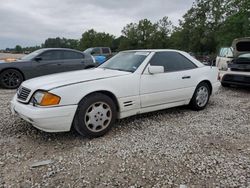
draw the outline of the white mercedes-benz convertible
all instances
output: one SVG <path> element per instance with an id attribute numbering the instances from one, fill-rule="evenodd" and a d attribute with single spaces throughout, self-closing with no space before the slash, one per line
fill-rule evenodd
<path id="1" fill-rule="evenodd" d="M 11 102 L 11 107 L 12 113 L 17 114 L 37 128 L 47 132 L 55 132 L 70 131 L 73 127 L 81 134 L 90 137 L 96 137 L 104 135 L 112 126 L 117 118 L 120 119 L 133 115 L 184 105 L 189 105 L 195 110 L 201 110 L 205 108 L 209 100 L 211 94 L 217 91 L 220 85 L 217 68 L 213 67 L 205 66 L 185 52 L 174 50 L 136 50 L 121 52 L 98 67 L 93 69 L 76 71 L 45 76 L 25 81 L 22 84 Z"/>

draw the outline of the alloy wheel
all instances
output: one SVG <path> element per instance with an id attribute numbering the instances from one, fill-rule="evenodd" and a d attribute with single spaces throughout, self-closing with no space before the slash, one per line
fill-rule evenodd
<path id="1" fill-rule="evenodd" d="M 199 107 L 204 107 L 206 104 L 208 100 L 209 96 L 209 92 L 207 88 L 208 87 L 202 86 L 198 88 L 196 98 L 196 102 Z"/>
<path id="2" fill-rule="evenodd" d="M 4 72 L 3 72 L 1 76 L 1 83 L 2 83 L 4 87 L 9 88 L 16 88 L 20 85 L 23 80 L 22 76 L 19 72 L 12 70 L 8 70 Z"/>
<path id="3" fill-rule="evenodd" d="M 105 129 L 110 124 L 112 117 L 112 112 L 111 108 L 107 103 L 103 102 L 97 102 L 93 104 L 87 109 L 87 110 L 85 114 L 84 120 L 87 127 L 90 131 L 95 132 L 99 132 Z"/>

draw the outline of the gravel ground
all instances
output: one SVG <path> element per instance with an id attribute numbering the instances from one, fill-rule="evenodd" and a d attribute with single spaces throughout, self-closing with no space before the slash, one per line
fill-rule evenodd
<path id="1" fill-rule="evenodd" d="M 4 53 L 0 53 L 0 61 L 1 59 L 12 58 L 17 58 L 17 59 L 22 57 L 26 54 L 18 54 Z"/>
<path id="2" fill-rule="evenodd" d="M 13 91 L 0 90 L 0 97 L 0 170 L 0 187 L 132 187 L 185 187 L 185 184 L 189 187 L 250 187 L 250 90 L 234 88 L 221 88 L 218 94 L 212 97 L 208 106 L 205 110 L 198 112 L 192 111 L 185 107 L 175 108 L 133 117 L 118 121 L 113 129 L 103 137 L 91 140 L 80 136 L 74 132 L 54 134 L 41 132 L 17 117 L 11 116 L 8 103 L 13 95 Z M 32 163 L 50 160 L 50 164 L 32 168 Z"/>

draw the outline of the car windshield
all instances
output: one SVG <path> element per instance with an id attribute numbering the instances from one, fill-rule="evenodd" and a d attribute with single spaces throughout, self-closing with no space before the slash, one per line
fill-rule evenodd
<path id="1" fill-rule="evenodd" d="M 21 60 L 31 60 L 39 54 L 45 50 L 43 49 L 39 49 L 41 50 L 37 50 L 21 58 Z"/>
<path id="2" fill-rule="evenodd" d="M 119 53 L 110 59 L 100 66 L 98 67 L 103 68 L 129 72 L 133 72 L 137 70 L 137 69 L 142 63 L 145 59 L 150 53 L 148 52 L 121 52 Z"/>
<path id="3" fill-rule="evenodd" d="M 84 53 L 89 54 L 90 54 L 93 48 L 89 48 L 85 50 Z"/>

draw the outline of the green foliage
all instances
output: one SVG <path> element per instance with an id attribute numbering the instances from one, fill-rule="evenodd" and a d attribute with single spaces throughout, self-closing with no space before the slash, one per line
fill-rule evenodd
<path id="1" fill-rule="evenodd" d="M 230 46 L 234 38 L 246 37 L 250 37 L 250 0 L 195 0 L 192 7 L 184 14 L 183 18 L 180 22 L 178 27 L 174 27 L 168 17 L 164 17 L 154 24 L 149 19 L 143 19 L 136 23 L 127 24 L 122 30 L 122 35 L 116 39 L 113 35 L 103 32 L 98 32 L 93 29 L 91 29 L 83 33 L 80 40 L 61 38 L 48 38 L 41 47 L 49 48 L 55 47 L 68 48 L 83 50 L 90 47 L 105 46 L 110 47 L 114 51 L 133 49 L 147 49 L 152 48 L 157 49 L 162 48 L 164 49 L 169 48 L 178 49 L 199 54 L 207 54 L 216 53 L 219 47 L 224 46 Z M 22 48 L 21 46 L 17 46 L 14 50 L 20 52 L 25 51 L 32 51 L 39 48 L 41 46 Z"/>
<path id="2" fill-rule="evenodd" d="M 233 39 L 243 37 L 249 37 L 250 35 L 250 18 L 247 14 L 239 12 L 239 13 L 236 14 L 227 18 L 224 23 L 225 24 L 221 25 L 219 30 L 218 30 L 216 39 L 218 43 L 218 46 L 230 46 Z"/>
<path id="3" fill-rule="evenodd" d="M 196 0 L 192 7 L 183 17 L 184 21 L 180 22 L 180 26 L 176 28 L 172 35 L 170 40 L 172 45 L 172 47 L 180 49 L 197 53 L 215 53 L 219 47 L 224 46 L 230 46 L 234 38 L 243 37 L 249 36 L 250 27 L 249 23 L 250 19 L 249 11 L 250 12 L 250 0 L 212 0 Z"/>
<path id="4" fill-rule="evenodd" d="M 119 47 L 121 43 L 121 41 L 125 40 L 125 37 L 124 36 L 120 36 L 120 37 L 114 39 L 112 42 L 111 50 L 114 52 L 115 52 L 119 51 Z"/>
<path id="5" fill-rule="evenodd" d="M 21 53 L 22 51 L 22 47 L 20 45 L 16 45 L 15 50 L 16 53 Z"/>
<path id="6" fill-rule="evenodd" d="M 79 49 L 84 50 L 90 47 L 100 46 L 104 46 L 111 47 L 114 39 L 116 38 L 112 35 L 104 32 L 97 32 L 93 29 L 87 31 L 82 34 L 82 38 L 80 40 Z"/>
<path id="7" fill-rule="evenodd" d="M 79 41 L 74 39 L 70 39 L 62 38 L 56 37 L 58 38 L 50 38 L 46 39 L 43 45 L 41 46 L 44 48 L 68 48 L 77 49 L 79 45 Z"/>
<path id="8" fill-rule="evenodd" d="M 172 28 L 172 24 L 168 19 L 168 17 L 165 17 L 156 23 L 152 23 L 150 20 L 146 19 L 140 20 L 139 23 L 131 23 L 124 27 L 122 31 L 122 35 L 123 37 L 121 41 L 119 46 L 119 50 L 134 49 L 138 49 L 161 48 L 165 48 L 169 46 L 169 36 Z"/>

